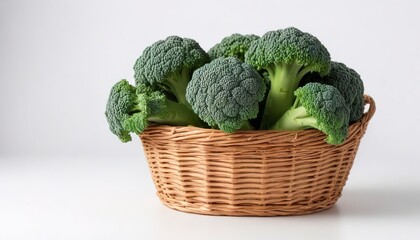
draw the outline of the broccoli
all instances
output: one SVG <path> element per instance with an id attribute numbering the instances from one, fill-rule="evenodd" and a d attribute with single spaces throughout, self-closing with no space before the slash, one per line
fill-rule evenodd
<path id="1" fill-rule="evenodd" d="M 348 67 L 344 64 L 339 62 L 331 62 L 331 70 L 329 74 L 322 79 L 322 83 L 326 84 L 331 85 L 337 88 L 343 96 L 350 109 L 350 123 L 360 120 L 363 114 L 364 110 L 364 101 L 363 97 L 364 91 L 364 86 L 360 76 L 356 71 Z"/>
<path id="2" fill-rule="evenodd" d="M 209 56 L 199 45 L 195 40 L 187 38 L 183 38 L 176 36 L 171 36 L 163 40 L 159 41 L 146 48 L 145 49 L 142 54 L 136 61 L 134 68 L 135 73 L 134 77 L 137 85 L 146 83 L 149 84 L 156 89 L 166 92 L 169 96 L 173 95 L 179 103 L 183 104 L 189 108 L 191 108 L 185 98 L 186 87 L 191 78 L 191 74 L 195 69 L 200 67 L 209 61 Z"/>
<path id="3" fill-rule="evenodd" d="M 245 54 L 245 61 L 258 69 L 264 69 L 268 71 L 270 79 L 270 88 L 265 106 L 264 113 L 261 125 L 261 129 L 265 129 L 270 127 L 293 105 L 294 99 L 293 93 L 299 87 L 299 82 L 306 73 L 313 72 L 317 72 L 322 76 L 328 74 L 330 69 L 330 56 L 328 51 L 317 38 L 308 33 L 303 32 L 293 27 L 268 32 L 258 39 L 252 42 L 250 47 Z"/>
<path id="4" fill-rule="evenodd" d="M 356 71 L 348 67 L 343 63 L 331 61 L 331 69 L 329 74 L 321 78 L 318 74 L 307 74 L 301 82 L 302 86 L 309 82 L 319 82 L 325 84 L 331 85 L 338 89 L 344 98 L 350 110 L 350 115 L 349 122 L 351 123 L 360 120 L 363 114 L 364 110 L 364 101 L 363 97 L 364 91 L 364 86 L 360 76 Z"/>
<path id="5" fill-rule="evenodd" d="M 222 41 L 211 48 L 208 52 L 211 60 L 221 57 L 233 57 L 237 58 L 243 62 L 245 61 L 245 53 L 249 48 L 252 42 L 260 38 L 259 36 L 252 34 L 247 35 L 243 35 L 236 33 L 222 39 Z M 263 78 L 269 88 L 269 76 L 267 71 L 263 69 L 259 69 L 258 71 Z"/>
<path id="6" fill-rule="evenodd" d="M 140 84 L 136 87 L 130 85 L 128 81 L 124 79 L 117 82 L 112 88 L 108 100 L 105 113 L 111 132 L 118 136 L 122 142 L 126 142 L 131 141 L 130 131 L 137 134 L 142 132 L 146 129 L 150 122 L 173 125 L 192 125 L 201 126 L 201 120 L 190 110 L 183 105 L 170 100 L 161 92 L 155 91 L 150 87 L 144 84 Z"/>
<path id="7" fill-rule="evenodd" d="M 208 52 L 209 56 L 213 60 L 220 57 L 235 57 L 244 62 L 244 57 L 245 53 L 248 49 L 253 41 L 257 40 L 260 37 L 252 34 L 248 35 L 243 35 L 236 33 L 224 38 L 223 38 L 221 42 L 212 47 Z"/>
<path id="8" fill-rule="evenodd" d="M 342 144 L 347 137 L 350 112 L 344 98 L 338 90 L 332 86 L 319 83 L 309 83 L 304 86 L 297 89 L 294 93 L 296 97 L 294 104 L 274 125 L 271 129 L 274 130 L 299 130 L 311 128 L 315 128 L 323 132 L 327 135 L 326 141 L 330 144 Z"/>
<path id="9" fill-rule="evenodd" d="M 188 85 L 186 98 L 191 105 L 194 112 L 198 114 L 200 118 L 214 128 L 218 128 L 229 133 L 239 129 L 253 129 L 248 120 L 257 117 L 259 109 L 258 103 L 263 100 L 266 86 L 260 75 L 249 65 L 240 61 L 240 60 L 231 56 L 226 58 L 218 58 L 198 69 L 193 74 L 192 79 Z"/>

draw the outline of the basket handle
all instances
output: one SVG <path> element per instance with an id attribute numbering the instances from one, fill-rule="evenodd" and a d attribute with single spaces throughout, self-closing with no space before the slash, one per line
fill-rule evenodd
<path id="1" fill-rule="evenodd" d="M 366 120 L 365 122 L 369 122 L 375 113 L 376 109 L 375 101 L 374 100 L 371 96 L 367 95 L 363 95 L 364 99 L 365 107 L 368 103 L 369 107 L 369 108 L 367 112 L 365 112 L 363 118 L 367 119 Z"/>

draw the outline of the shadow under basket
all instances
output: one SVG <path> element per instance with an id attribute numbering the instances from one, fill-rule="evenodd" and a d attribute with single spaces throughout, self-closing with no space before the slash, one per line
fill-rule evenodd
<path id="1" fill-rule="evenodd" d="M 163 204 L 173 209 L 186 212 L 211 215 L 252 216 L 298 215 L 311 213 L 327 209 L 333 205 L 339 198 L 348 176 L 358 149 L 360 142 L 375 111 L 375 101 L 365 94 L 364 99 L 369 108 L 360 121 L 352 124 L 349 128 L 349 135 L 342 145 L 330 145 L 325 142 L 325 134 L 317 130 L 283 131 L 260 130 L 235 132 L 231 135 L 218 130 L 201 128 L 159 125 L 151 126 L 145 131 L 140 136 L 154 183 L 159 197 Z"/>

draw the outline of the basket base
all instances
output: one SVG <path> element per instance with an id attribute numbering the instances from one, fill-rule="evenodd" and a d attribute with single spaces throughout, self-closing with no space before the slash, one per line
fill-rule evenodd
<path id="1" fill-rule="evenodd" d="M 263 206 L 239 205 L 213 204 L 197 204 L 185 202 L 169 202 L 159 197 L 159 194 L 157 194 L 163 204 L 167 207 L 181 212 L 204 215 L 219 216 L 242 216 L 255 217 L 290 216 L 306 215 L 323 211 L 331 208 L 337 201 L 341 195 L 340 193 L 335 199 L 326 199 L 323 201 L 307 205 L 287 205 L 289 206 L 281 205 L 267 205 Z"/>

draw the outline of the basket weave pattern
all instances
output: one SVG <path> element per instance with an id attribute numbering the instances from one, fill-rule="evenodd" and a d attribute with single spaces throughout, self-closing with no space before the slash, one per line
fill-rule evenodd
<path id="1" fill-rule="evenodd" d="M 349 127 L 349 135 L 344 144 L 336 146 L 325 143 L 325 136 L 322 132 L 315 130 L 291 131 L 244 131 L 228 134 L 218 130 L 193 127 L 166 126 L 160 125 L 152 126 L 140 135 L 159 199 L 168 207 L 186 212 L 214 215 L 253 216 L 298 215 L 320 211 L 331 207 L 340 196 L 350 171 L 362 137 L 366 130 L 368 123 L 375 111 L 375 103 L 371 97 L 365 95 L 365 103 L 369 105 L 369 111 L 365 113 L 362 119 Z"/>

